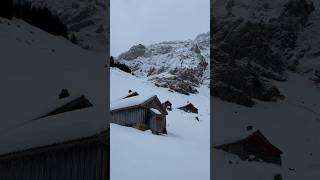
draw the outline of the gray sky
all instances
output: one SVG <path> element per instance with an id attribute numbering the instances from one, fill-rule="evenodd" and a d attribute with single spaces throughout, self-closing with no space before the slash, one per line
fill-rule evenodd
<path id="1" fill-rule="evenodd" d="M 193 39 L 200 33 L 204 33 L 210 31 L 210 0 L 111 0 L 111 56 L 117 56 L 121 53 L 129 49 L 132 45 L 139 44 L 147 45 L 163 41 L 174 40 L 182 40 Z"/>

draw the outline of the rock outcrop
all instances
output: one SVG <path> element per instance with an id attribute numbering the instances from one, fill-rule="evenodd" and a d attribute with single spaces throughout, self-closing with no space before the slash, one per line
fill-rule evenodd
<path id="1" fill-rule="evenodd" d="M 194 40 L 165 42 L 149 45 L 151 46 L 145 46 L 140 44 L 132 47 L 126 52 L 122 53 L 116 60 L 130 67 L 135 76 L 146 78 L 151 81 L 157 86 L 167 88 L 173 91 L 184 94 L 190 94 L 198 92 L 197 88 L 203 85 L 209 86 L 209 63 L 210 57 L 209 53 L 210 45 L 210 40 L 209 33 L 207 33 L 198 35 Z"/>
<path id="2" fill-rule="evenodd" d="M 283 81 L 287 80 L 287 71 L 296 71 L 300 60 L 304 55 L 307 50 L 298 45 L 299 35 L 307 25 L 309 15 L 313 12 L 314 8 L 313 4 L 305 0 L 258 1 L 254 0 L 229 0 L 227 3 L 213 6 L 212 13 L 211 32 L 212 37 L 211 41 L 212 47 L 212 77 L 211 91 L 212 95 L 228 101 L 251 107 L 255 104 L 255 99 L 263 101 L 275 101 L 285 98 L 278 89 L 270 80 Z M 220 11 L 214 8 L 224 8 L 224 11 Z"/>

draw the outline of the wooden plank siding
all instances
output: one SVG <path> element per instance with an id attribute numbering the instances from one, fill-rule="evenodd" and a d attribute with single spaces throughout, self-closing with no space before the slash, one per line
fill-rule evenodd
<path id="1" fill-rule="evenodd" d="M 162 133 L 166 127 L 166 116 L 164 115 L 160 115 L 153 113 L 155 112 L 150 111 L 150 115 L 149 126 L 151 130 L 156 132 L 158 133 Z M 161 124 L 159 128 L 158 126 L 157 122 L 158 123 L 156 119 L 156 117 L 160 117 L 161 119 Z"/>
<path id="2" fill-rule="evenodd" d="M 147 105 L 148 108 L 153 108 L 158 110 L 163 114 L 159 115 L 152 112 L 152 117 L 150 121 L 150 129 L 158 133 L 162 133 L 166 127 L 166 115 L 164 115 L 168 112 L 163 111 L 163 107 L 161 103 L 159 103 L 156 101 L 150 101 Z M 161 117 L 161 124 L 160 129 L 157 125 L 156 117 L 158 117 L 156 116 Z"/>
<path id="3" fill-rule="evenodd" d="M 161 103 L 159 103 L 155 101 L 151 101 L 145 105 L 149 108 L 153 108 L 158 110 L 164 115 L 168 112 L 164 111 L 164 108 Z"/>
<path id="4" fill-rule="evenodd" d="M 148 126 L 149 129 L 156 133 L 162 133 L 166 132 L 166 118 L 167 112 L 157 97 L 158 96 L 152 96 L 154 97 L 150 98 L 143 103 L 136 105 L 128 107 L 124 107 L 120 109 L 116 109 L 111 111 L 111 123 L 128 126 L 132 126 L 139 123 L 143 123 Z M 159 110 L 161 114 L 157 114 L 151 111 L 150 108 L 153 108 Z M 157 123 L 156 118 L 157 117 L 161 118 L 160 125 L 160 127 Z"/>
<path id="5" fill-rule="evenodd" d="M 34 152 L 29 152 L 22 155 L 17 154 L 3 157 L 0 157 L 0 180 L 81 180 L 109 180 L 109 153 L 110 149 L 108 143 L 102 143 L 98 141 L 90 141 L 71 146 L 67 146 L 68 142 L 64 145 L 59 145 L 59 148 L 50 147 L 43 151 L 31 150 Z"/>
<path id="6" fill-rule="evenodd" d="M 133 109 L 128 109 L 120 111 L 111 112 L 111 123 L 115 123 L 121 125 L 132 125 L 138 123 L 145 123 L 146 115 L 146 110 L 143 108 L 131 108 Z"/>

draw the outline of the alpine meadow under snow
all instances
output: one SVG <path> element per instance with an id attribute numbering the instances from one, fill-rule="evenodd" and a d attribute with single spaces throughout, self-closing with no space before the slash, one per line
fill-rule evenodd
<path id="1" fill-rule="evenodd" d="M 178 42 L 165 43 L 149 46 L 150 50 L 148 55 L 149 61 L 143 57 L 146 57 L 144 53 L 133 55 L 135 60 L 128 60 L 122 59 L 121 62 L 134 66 L 132 63 L 139 63 L 135 70 L 137 76 L 121 71 L 116 68 L 111 68 L 110 84 L 111 88 L 110 96 L 111 100 L 111 107 L 118 106 L 119 100 L 125 96 L 130 89 L 133 92 L 138 92 L 140 96 L 147 97 L 151 95 L 157 95 L 162 104 L 168 100 L 172 103 L 173 110 L 168 112 L 166 119 L 166 126 L 167 134 L 158 135 L 152 134 L 150 130 L 145 131 L 141 131 L 131 127 L 126 127 L 115 124 L 111 124 L 110 131 L 110 141 L 111 147 L 110 152 L 111 174 L 111 179 L 118 180 L 126 179 L 155 180 L 160 180 L 164 179 L 173 180 L 181 179 L 188 180 L 192 180 L 197 179 L 206 180 L 210 179 L 210 101 L 209 96 L 210 90 L 206 81 L 202 81 L 195 86 L 198 92 L 187 95 L 173 91 L 168 87 L 159 87 L 156 82 L 150 80 L 152 77 L 165 78 L 170 74 L 170 64 L 175 64 L 176 69 L 183 71 L 184 68 L 179 69 L 180 65 L 187 64 L 192 64 L 197 67 L 198 59 L 205 60 L 200 53 L 200 49 L 195 52 L 191 51 L 193 42 L 189 41 L 185 42 L 176 41 Z M 176 108 L 186 105 L 189 101 L 199 109 L 198 114 L 188 113 Z M 143 74 L 153 67 L 157 69 L 162 67 L 163 71 L 157 71 L 152 75 Z M 135 54 L 137 51 L 133 49 L 133 53 L 127 52 L 127 55 Z M 209 48 L 202 48 L 204 53 L 208 52 Z M 133 98 L 135 103 L 139 98 Z M 206 61 L 210 56 L 206 54 Z M 167 55 L 167 61 L 164 60 Z M 204 73 L 204 78 L 207 77 Z M 133 103 L 128 100 L 128 103 Z M 199 121 L 195 118 L 198 117 Z"/>
<path id="2" fill-rule="evenodd" d="M 232 179 L 263 180 L 279 179 L 278 173 L 285 180 L 299 180 L 303 179 L 314 180 L 318 179 L 320 175 L 320 138 L 319 134 L 320 124 L 320 107 L 319 70 L 320 66 L 319 55 L 319 24 L 320 20 L 319 7 L 319 1 L 303 0 L 284 0 L 278 1 L 260 0 L 232 0 L 223 2 L 218 0 L 213 3 L 213 17 L 215 21 L 213 37 L 217 37 L 212 40 L 214 51 L 214 67 L 220 74 L 212 78 L 216 89 L 214 96 L 210 98 L 213 103 L 211 107 L 211 136 L 212 140 L 211 148 L 212 152 L 211 161 L 212 177 L 215 179 L 234 180 Z M 282 151 L 281 158 L 282 162 L 281 166 L 260 161 L 241 160 L 238 156 L 213 148 L 226 143 L 237 141 L 256 130 L 260 130 L 268 140 Z M 252 77 L 261 83 L 250 83 Z M 259 93 L 256 93 L 257 84 L 259 85 Z M 245 128 L 249 126 L 253 127 L 251 131 Z M 232 46 L 232 51 L 228 48 L 235 44 L 239 46 Z M 260 35 L 264 33 L 264 38 Z"/>
<path id="3" fill-rule="evenodd" d="M 28 24 L 22 20 L 16 19 L 9 20 L 0 18 L 0 47 L 2 54 L 2 63 L 0 74 L 2 85 L 1 123 L 0 130 L 0 155 L 10 153 L 72 140 L 93 135 L 107 129 L 108 124 L 106 120 L 106 114 L 107 100 L 105 83 L 106 79 L 105 60 L 105 54 L 101 53 L 86 51 L 67 40 L 61 37 L 52 35 Z M 93 105 L 93 107 L 63 113 L 43 118 L 39 118 L 69 101 L 81 96 L 85 96 Z M 68 89 L 70 96 L 64 99 L 59 99 L 59 94 L 62 89 Z"/>

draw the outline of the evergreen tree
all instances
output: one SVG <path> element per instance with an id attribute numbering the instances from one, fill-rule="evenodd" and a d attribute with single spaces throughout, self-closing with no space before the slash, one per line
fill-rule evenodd
<path id="1" fill-rule="evenodd" d="M 72 34 L 71 39 L 70 37 L 70 41 L 74 44 L 78 44 L 78 41 L 75 35 L 76 34 Z"/>
<path id="2" fill-rule="evenodd" d="M 130 68 L 124 64 L 119 63 L 114 61 L 114 59 L 111 55 L 110 60 L 110 65 L 111 67 L 115 67 L 123 71 L 131 74 L 132 72 Z"/>
<path id="3" fill-rule="evenodd" d="M 0 17 L 6 18 L 8 19 L 12 19 L 13 15 L 13 0 L 1 0 L 0 5 Z"/>
<path id="4" fill-rule="evenodd" d="M 111 56 L 110 59 L 110 65 L 111 67 L 115 67 L 115 64 L 113 56 Z"/>
<path id="5" fill-rule="evenodd" d="M 32 6 L 30 2 L 25 2 L 23 3 L 18 3 L 13 6 L 13 16 L 15 17 L 23 20 L 34 26 L 35 26 L 51 34 L 55 35 L 59 35 L 64 37 L 68 40 L 68 35 L 67 28 L 62 22 L 57 15 L 52 14 L 48 8 L 46 7 L 36 7 Z"/>

